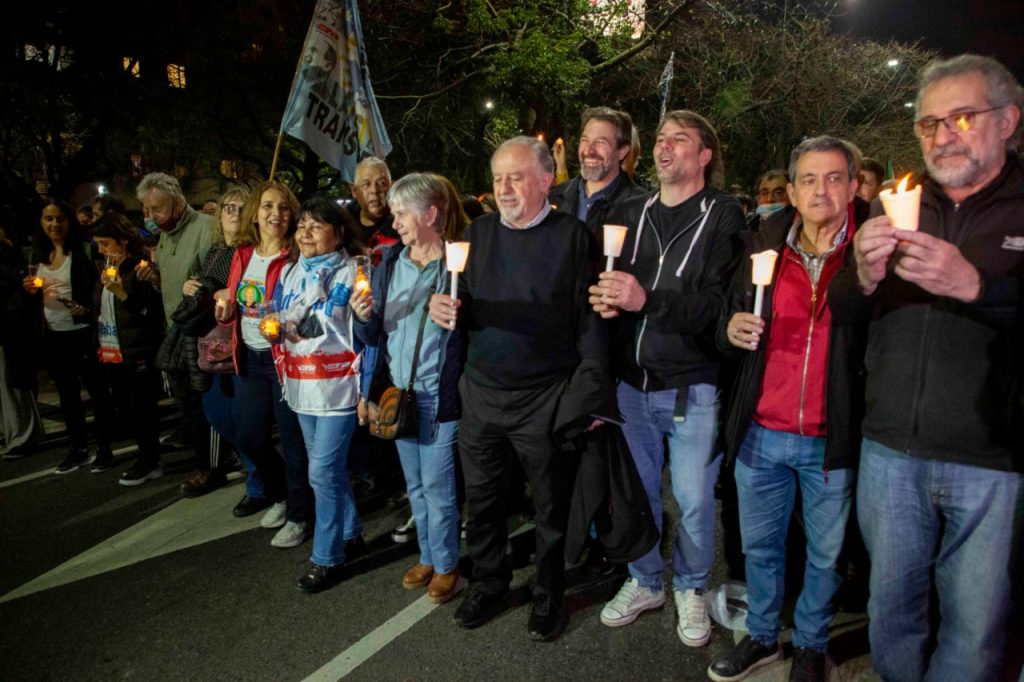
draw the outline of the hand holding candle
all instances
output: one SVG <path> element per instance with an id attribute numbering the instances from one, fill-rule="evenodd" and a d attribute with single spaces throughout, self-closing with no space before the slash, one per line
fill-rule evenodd
<path id="1" fill-rule="evenodd" d="M 355 256 L 353 260 L 355 269 L 354 282 L 353 287 L 356 292 L 362 292 L 370 289 L 370 260 L 368 256 Z"/>
<path id="2" fill-rule="evenodd" d="M 448 270 L 451 272 L 451 299 L 457 300 L 458 274 L 464 271 L 469 252 L 470 242 L 448 242 L 446 245 L 446 258 Z"/>
<path id="3" fill-rule="evenodd" d="M 607 224 L 603 226 L 603 253 L 607 258 L 606 267 L 606 271 L 613 271 L 615 258 L 620 257 L 627 231 L 627 227 L 619 225 Z"/>
<path id="4" fill-rule="evenodd" d="M 879 194 L 885 213 L 891 220 L 893 227 L 904 230 L 913 231 L 918 230 L 922 187 L 920 183 L 911 190 L 906 190 L 911 175 L 907 174 L 895 189 L 882 190 Z"/>
<path id="5" fill-rule="evenodd" d="M 771 283 L 776 259 L 778 254 L 773 250 L 767 250 L 750 256 L 753 262 L 752 273 L 752 283 L 756 286 L 756 290 L 754 310 L 754 315 L 760 317 L 762 313 L 764 288 Z"/>
<path id="6" fill-rule="evenodd" d="M 263 317 L 259 325 L 260 334 L 269 341 L 276 341 L 280 333 L 280 328 L 281 324 L 277 313 L 270 313 Z"/>

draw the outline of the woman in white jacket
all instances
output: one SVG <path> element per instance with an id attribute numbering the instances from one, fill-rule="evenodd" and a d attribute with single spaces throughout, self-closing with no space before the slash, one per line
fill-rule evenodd
<path id="1" fill-rule="evenodd" d="M 316 516 L 311 563 L 296 585 L 299 589 L 314 594 L 338 582 L 348 549 L 351 554 L 353 543 L 360 543 L 361 525 L 346 468 L 348 450 L 356 424 L 356 408 L 358 400 L 361 353 L 352 333 L 353 310 L 349 307 L 354 274 L 350 257 L 363 253 L 352 218 L 330 198 L 316 197 L 302 204 L 295 238 L 301 256 L 296 263 L 286 266 L 274 293 L 283 327 L 283 361 L 277 366 L 285 400 L 297 414 L 307 450 L 309 481 L 314 492 Z"/>

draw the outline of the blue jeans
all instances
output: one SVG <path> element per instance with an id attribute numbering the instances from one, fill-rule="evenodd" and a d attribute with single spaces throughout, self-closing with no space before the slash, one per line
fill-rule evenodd
<path id="1" fill-rule="evenodd" d="M 807 550 L 803 584 L 795 611 L 794 645 L 825 653 L 828 640 L 828 626 L 836 611 L 831 601 L 843 580 L 836 567 L 852 502 L 852 491 L 855 474 L 851 469 L 824 470 L 825 438 L 805 436 L 772 430 L 751 422 L 735 467 L 742 540 L 748 588 L 747 628 L 752 638 L 767 646 L 776 644 L 780 630 L 779 615 L 784 595 L 786 567 L 786 540 L 798 485 L 801 493 Z"/>
<path id="2" fill-rule="evenodd" d="M 662 472 L 666 457 L 665 440 L 668 445 L 668 459 L 673 493 L 680 511 L 673 557 L 673 586 L 675 590 L 706 589 L 715 556 L 715 504 L 714 489 L 721 463 L 721 455 L 713 456 L 717 432 L 719 402 L 717 388 L 709 383 L 689 387 L 685 416 L 675 417 L 676 389 L 644 393 L 621 381 L 617 390 L 619 408 L 625 419 L 623 431 L 647 494 L 658 531 L 662 533 Z M 630 575 L 646 588 L 657 591 L 663 590 L 664 563 L 661 557 L 659 543 L 640 559 L 629 564 Z"/>
<path id="3" fill-rule="evenodd" d="M 1022 578 L 1011 557 L 1021 542 L 1020 524 L 1024 514 L 1020 474 L 907 456 L 871 440 L 863 440 L 857 499 L 859 524 L 872 562 L 869 605 L 871 658 L 874 668 L 886 681 L 955 680 L 965 682 L 997 679 L 1005 653 L 1006 633 L 1012 605 L 1012 583 Z M 937 633 L 931 630 L 930 596 L 933 586 L 938 595 L 939 625 Z"/>
<path id="4" fill-rule="evenodd" d="M 211 387 L 202 396 L 203 410 L 211 427 L 234 448 L 245 463 L 247 473 L 246 482 L 246 495 L 251 498 L 260 499 L 267 497 L 259 473 L 251 459 L 237 446 L 235 428 L 231 412 L 232 403 L 235 399 L 235 386 L 237 379 L 230 374 L 214 375 Z"/>
<path id="5" fill-rule="evenodd" d="M 456 487 L 454 455 L 458 431 L 458 421 L 437 424 L 435 433 L 436 396 L 417 391 L 418 423 L 418 438 L 396 439 L 396 446 L 407 485 L 409 499 L 415 521 L 420 553 L 420 563 L 433 567 L 436 573 L 451 573 L 457 567 L 459 556 L 459 513 L 456 498 Z"/>
<path id="6" fill-rule="evenodd" d="M 315 508 L 315 523 L 311 558 L 314 563 L 325 566 L 332 566 L 345 561 L 344 542 L 358 537 L 363 530 L 347 472 L 347 452 L 356 424 L 356 415 L 336 416 L 319 416 L 297 414 L 308 457 L 308 480 L 314 492 Z"/>

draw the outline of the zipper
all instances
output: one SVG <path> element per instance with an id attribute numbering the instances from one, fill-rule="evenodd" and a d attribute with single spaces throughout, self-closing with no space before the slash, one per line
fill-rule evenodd
<path id="1" fill-rule="evenodd" d="M 817 297 L 817 291 L 813 284 L 811 286 L 811 297 L 810 320 L 805 349 L 801 383 L 801 391 L 798 417 L 799 429 L 800 435 L 806 435 L 804 432 L 804 413 L 806 392 L 807 378 L 813 333 L 815 324 Z"/>

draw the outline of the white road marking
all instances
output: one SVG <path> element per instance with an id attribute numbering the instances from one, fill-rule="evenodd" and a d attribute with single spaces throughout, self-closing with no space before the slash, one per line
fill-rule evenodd
<path id="1" fill-rule="evenodd" d="M 54 466 L 47 469 L 6 481 L 0 482 L 0 489 L 5 488 L 22 483 L 27 482 L 53 474 Z M 138 445 L 131 445 L 111 451 L 115 457 L 126 454 L 133 453 L 138 450 Z"/>

